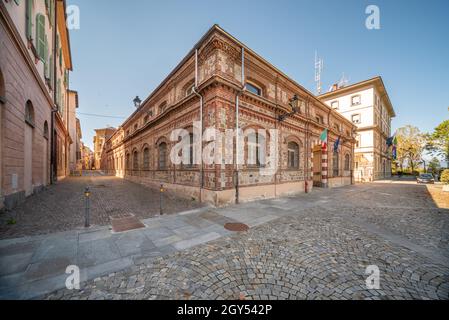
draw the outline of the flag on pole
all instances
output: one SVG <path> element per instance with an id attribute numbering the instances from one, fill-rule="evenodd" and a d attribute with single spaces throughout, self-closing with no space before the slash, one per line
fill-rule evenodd
<path id="1" fill-rule="evenodd" d="M 386 139 L 386 144 L 389 148 L 393 143 L 394 136 L 392 137 L 390 137 Z"/>
<path id="2" fill-rule="evenodd" d="M 338 137 L 336 141 L 335 140 L 334 145 L 333 152 L 339 152 L 340 137 Z"/>
<path id="3" fill-rule="evenodd" d="M 320 138 L 322 146 L 322 148 L 324 151 L 327 150 L 327 129 L 323 129 L 325 130 L 321 133 Z"/>

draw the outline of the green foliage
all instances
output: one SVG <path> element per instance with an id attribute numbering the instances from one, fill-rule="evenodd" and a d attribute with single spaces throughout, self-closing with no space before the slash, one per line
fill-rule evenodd
<path id="1" fill-rule="evenodd" d="M 419 128 L 409 125 L 400 128 L 396 131 L 397 147 L 397 159 L 399 167 L 403 170 L 404 164 L 408 166 L 413 173 L 418 165 L 422 160 L 422 154 L 424 150 L 426 143 L 426 138 L 424 134 L 420 132 Z"/>
<path id="2" fill-rule="evenodd" d="M 441 174 L 440 179 L 440 181 L 446 184 L 449 184 L 449 169 L 445 169 Z"/>
<path id="3" fill-rule="evenodd" d="M 433 133 L 427 135 L 427 142 L 426 149 L 434 155 L 439 156 L 443 156 L 449 162 L 449 120 L 445 120 L 435 128 Z"/>
<path id="4" fill-rule="evenodd" d="M 428 172 L 430 172 L 434 174 L 438 172 L 440 167 L 440 162 L 438 158 L 434 157 L 430 160 L 430 161 L 428 165 Z"/>
<path id="5" fill-rule="evenodd" d="M 16 224 L 16 220 L 14 218 L 10 218 L 7 220 L 7 224 L 9 225 L 13 225 Z"/>

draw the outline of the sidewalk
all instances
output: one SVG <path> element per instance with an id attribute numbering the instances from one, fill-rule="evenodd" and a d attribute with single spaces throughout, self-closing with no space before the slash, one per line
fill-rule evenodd
<path id="1" fill-rule="evenodd" d="M 108 226 L 84 230 L 77 230 L 44 235 L 4 240 L 0 241 L 0 299 L 32 299 L 65 287 L 65 282 L 68 276 L 65 272 L 68 265 L 77 265 L 80 269 L 81 282 L 97 278 L 135 265 L 138 260 L 158 257 L 199 245 L 233 233 L 224 228 L 224 224 L 231 222 L 240 222 L 252 227 L 275 219 L 288 213 L 279 207 L 273 215 L 273 208 L 280 200 L 274 199 L 224 208 L 201 208 L 172 215 L 162 216 L 142 220 L 146 227 L 130 231 L 114 234 Z"/>

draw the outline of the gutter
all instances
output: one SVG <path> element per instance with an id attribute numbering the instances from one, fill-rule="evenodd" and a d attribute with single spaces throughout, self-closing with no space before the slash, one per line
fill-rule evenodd
<path id="1" fill-rule="evenodd" d="M 237 92 L 235 101 L 236 109 L 235 117 L 236 143 L 235 167 L 235 203 L 238 204 L 239 202 L 239 161 L 240 157 L 239 150 L 240 135 L 239 124 L 239 97 L 243 94 L 246 89 L 245 78 L 245 66 L 244 62 L 245 56 L 245 49 L 243 46 L 241 49 L 241 78 L 242 88 Z"/>
<path id="2" fill-rule="evenodd" d="M 204 171 L 202 158 L 203 146 L 203 97 L 198 91 L 198 49 L 195 49 L 195 83 L 193 89 L 192 87 L 192 91 L 195 95 L 199 97 L 200 105 L 200 134 L 199 138 L 200 148 L 200 184 L 199 201 L 201 204 L 202 200 L 202 190 L 204 187 Z"/>

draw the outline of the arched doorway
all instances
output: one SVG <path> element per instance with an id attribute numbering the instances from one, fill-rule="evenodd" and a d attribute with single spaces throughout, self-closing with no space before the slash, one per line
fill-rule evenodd
<path id="1" fill-rule="evenodd" d="M 43 179 L 42 183 L 45 187 L 48 183 L 48 175 L 49 177 L 48 168 L 48 147 L 49 131 L 48 122 L 46 121 L 44 122 L 43 135 L 44 139 L 43 144 L 43 167 L 42 165 L 43 171 Z"/>
<path id="2" fill-rule="evenodd" d="M 25 106 L 25 117 L 24 152 L 24 184 L 25 196 L 30 196 L 33 192 L 33 175 L 32 171 L 33 157 L 33 150 L 32 152 L 33 144 L 33 131 L 35 124 L 34 108 L 32 102 L 28 100 Z"/>

